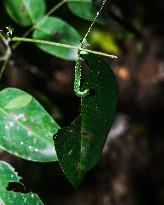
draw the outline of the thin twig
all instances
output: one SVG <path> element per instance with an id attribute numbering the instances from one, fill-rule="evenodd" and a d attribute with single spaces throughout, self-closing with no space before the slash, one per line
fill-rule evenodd
<path id="1" fill-rule="evenodd" d="M 48 12 L 47 12 L 46 16 L 49 16 L 57 10 L 62 6 L 64 5 L 62 4 L 64 4 L 69 0 L 63 0 L 56 5 Z"/>
<path id="2" fill-rule="evenodd" d="M 0 61 L 4 61 L 1 68 L 0 69 L 0 79 L 1 79 L 3 74 L 10 59 L 11 55 L 11 49 L 9 45 L 9 40 L 10 42 L 9 37 L 5 38 L 0 32 L 0 39 L 2 39 L 2 43 L 4 44 L 6 48 L 6 52 L 5 53 L 0 59 Z"/>
<path id="3" fill-rule="evenodd" d="M 97 54 L 95 55 L 105 56 L 111 58 L 118 58 L 118 57 L 114 55 L 110 55 L 106 53 L 96 51 L 84 48 L 83 48 L 76 46 L 65 44 L 60 43 L 56 42 L 54 42 L 43 40 L 36 39 L 26 38 L 16 37 L 14 37 L 9 40 L 15 42 L 17 41 L 22 42 L 37 43 L 49 45 L 60 47 L 71 49 L 73 49 L 83 51 L 88 53 Z"/>
<path id="4" fill-rule="evenodd" d="M 6 60 L 4 61 L 2 66 L 0 70 L 0 79 L 1 79 L 4 72 L 10 59 L 10 56 L 12 55 L 8 55 L 8 57 L 4 59 Z"/>

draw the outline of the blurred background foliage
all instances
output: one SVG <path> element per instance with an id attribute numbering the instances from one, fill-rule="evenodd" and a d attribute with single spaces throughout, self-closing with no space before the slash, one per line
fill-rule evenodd
<path id="1" fill-rule="evenodd" d="M 139 0 L 134 2 L 133 0 L 113 0 L 107 2 L 104 8 L 98 23 L 94 27 L 89 36 L 88 42 L 93 50 L 94 49 L 118 55 L 118 60 L 111 60 L 105 59 L 112 67 L 116 75 L 119 86 L 119 97 L 118 110 L 115 122 L 111 131 L 104 149 L 102 157 L 97 166 L 88 173 L 86 178 L 79 189 L 75 190 L 65 177 L 62 172 L 57 163 L 49 163 L 43 164 L 26 161 L 13 156 L 1 150 L 0 153 L 0 159 L 5 160 L 14 166 L 23 178 L 23 183 L 26 184 L 27 190 L 22 187 L 17 187 L 9 185 L 9 190 L 13 189 L 17 191 L 29 191 L 37 192 L 45 204 L 52 205 L 56 204 L 65 205 L 129 205 L 164 204 L 164 128 L 163 124 L 164 108 L 164 40 L 163 36 L 164 30 L 164 25 L 162 20 L 164 11 L 164 4 L 163 0 L 157 0 L 152 2 L 147 0 Z M 8 65 L 0 85 L 1 88 L 9 86 L 17 87 L 25 90 L 34 95 L 44 106 L 48 111 L 61 126 L 67 125 L 78 115 L 80 102 L 78 98 L 73 94 L 73 80 L 74 62 L 60 59 L 47 54 L 39 50 L 31 44 L 22 44 L 14 51 L 13 56 Z M 69 23 L 77 29 L 83 37 L 90 24 L 89 21 L 76 16 L 70 12 L 66 3 L 55 14 Z M 0 3 L 0 29 L 5 30 L 6 26 L 11 25 L 14 29 L 14 35 L 21 36 L 27 29 L 17 25 L 10 19 L 6 13 L 2 3 Z M 92 0 L 92 5 L 96 12 L 102 2 L 99 0 Z M 47 0 L 48 10 L 54 5 L 54 1 Z M 0 43 L 0 53 L 3 54 L 4 48 Z M 55 0 L 55 4 L 59 2 Z"/>

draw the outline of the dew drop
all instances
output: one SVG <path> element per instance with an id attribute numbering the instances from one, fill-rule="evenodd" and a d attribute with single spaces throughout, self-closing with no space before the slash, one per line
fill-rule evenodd
<path id="1" fill-rule="evenodd" d="M 32 136 L 32 132 L 30 131 L 28 131 L 28 136 L 31 137 Z"/>
<path id="2" fill-rule="evenodd" d="M 9 127 L 13 127 L 14 124 L 11 120 L 9 123 Z"/>
<path id="3" fill-rule="evenodd" d="M 69 155 L 71 155 L 72 151 L 71 149 L 68 154 Z"/>

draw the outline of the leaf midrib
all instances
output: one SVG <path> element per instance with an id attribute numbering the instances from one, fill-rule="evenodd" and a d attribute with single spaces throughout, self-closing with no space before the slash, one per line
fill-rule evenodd
<path id="1" fill-rule="evenodd" d="M 32 17 L 32 16 L 27 5 L 25 1 L 22 0 L 22 4 L 24 4 L 25 5 L 28 16 L 29 17 L 32 24 L 34 24 Z"/>

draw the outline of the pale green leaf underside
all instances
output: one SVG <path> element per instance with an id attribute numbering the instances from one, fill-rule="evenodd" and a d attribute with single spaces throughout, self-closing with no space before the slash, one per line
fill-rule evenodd
<path id="1" fill-rule="evenodd" d="M 13 154 L 28 160 L 44 162 L 53 161 L 57 160 L 57 158 L 53 142 L 53 134 L 56 133 L 59 128 L 57 124 L 53 119 L 46 111 L 32 96 L 21 90 L 14 88 L 6 88 L 0 92 L 0 147 L 5 150 Z"/>
<path id="2" fill-rule="evenodd" d="M 32 101 L 32 96 L 28 95 L 21 95 L 23 96 L 16 97 L 16 98 L 12 100 L 8 103 L 7 104 L 4 108 L 5 109 L 9 109 L 7 110 L 12 109 L 25 107 L 29 102 L 30 104 L 31 99 Z"/>

